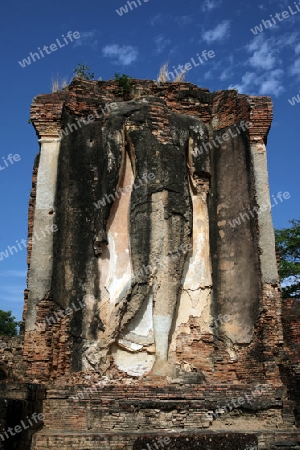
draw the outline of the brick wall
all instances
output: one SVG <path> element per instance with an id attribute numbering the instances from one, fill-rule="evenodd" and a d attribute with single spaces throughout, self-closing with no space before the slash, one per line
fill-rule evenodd
<path id="1" fill-rule="evenodd" d="M 177 337 L 178 355 L 183 353 L 187 362 L 197 368 L 201 367 L 209 382 L 229 382 L 267 379 L 277 382 L 279 373 L 276 363 L 276 348 L 282 341 L 280 327 L 280 318 L 278 314 L 280 299 L 277 286 L 266 286 L 261 306 L 261 316 L 258 323 L 254 341 L 247 348 L 241 347 L 237 349 L 237 361 L 231 361 L 223 341 L 208 335 L 202 334 L 200 324 L 191 317 L 192 332 L 188 336 L 183 333 Z M 196 115 L 205 123 L 213 122 L 213 126 L 216 130 L 233 125 L 242 120 L 251 121 L 250 138 L 259 136 L 264 139 L 269 129 L 272 117 L 272 105 L 269 97 L 251 97 L 237 94 L 235 90 L 212 93 L 189 83 L 157 83 L 150 80 L 133 80 L 134 87 L 131 98 L 138 98 L 151 95 L 157 98 L 153 112 L 159 133 L 164 128 L 160 121 L 160 100 L 164 101 L 171 110 L 178 113 Z M 105 103 L 123 101 L 123 98 L 119 95 L 120 89 L 116 81 L 87 81 L 75 79 L 68 88 L 58 93 L 37 96 L 33 101 L 31 109 L 31 119 L 39 137 L 59 136 L 62 112 L 66 110 L 75 117 L 86 117 L 90 114 L 102 117 L 105 112 Z M 69 368 L 68 325 L 63 320 L 44 332 L 30 332 L 25 336 L 24 359 L 29 365 L 29 375 L 45 378 L 67 374 Z M 43 318 L 57 308 L 50 298 L 45 298 L 37 307 L 37 322 L 42 322 Z M 29 217 L 29 236 L 32 236 L 37 168 L 35 163 L 33 178 L 33 187 L 30 198 Z M 24 319 L 26 316 L 27 293 L 25 293 Z M 28 262 L 30 266 L 31 246 L 28 250 Z M 263 355 L 264 363 L 259 355 Z"/>
<path id="2" fill-rule="evenodd" d="M 18 379 L 22 380 L 25 374 L 26 368 L 23 362 L 23 341 L 22 337 L 16 337 L 0 336 L 0 380 L 13 379 Z"/>

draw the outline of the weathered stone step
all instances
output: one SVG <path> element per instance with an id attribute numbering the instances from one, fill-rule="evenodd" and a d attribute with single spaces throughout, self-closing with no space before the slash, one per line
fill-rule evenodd
<path id="1" fill-rule="evenodd" d="M 252 423 L 252 428 L 257 430 L 267 428 L 271 423 L 275 429 L 275 424 L 283 429 L 288 427 L 283 419 L 281 410 L 283 402 L 283 396 L 282 389 L 273 389 L 267 386 L 267 390 L 254 398 L 250 387 L 245 386 L 216 386 L 212 389 L 189 386 L 180 387 L 168 386 L 154 388 L 130 386 L 116 386 L 100 389 L 89 387 L 84 390 L 80 388 L 66 388 L 62 390 L 47 390 L 47 397 L 43 404 L 44 423 L 46 429 L 52 430 L 63 429 L 72 431 L 100 430 L 104 433 L 115 432 L 138 432 L 142 430 L 155 431 L 162 429 L 176 432 L 207 429 L 214 424 L 214 428 L 221 429 L 222 427 L 215 423 L 218 419 L 225 426 L 224 420 L 230 420 L 233 429 L 243 429 L 248 430 L 248 423 Z M 238 419 L 239 427 L 234 425 Z M 227 431 L 227 427 L 222 429 Z"/>
<path id="2" fill-rule="evenodd" d="M 272 449 L 296 450 L 300 443 L 300 432 L 282 431 L 265 432 L 245 431 L 226 432 L 212 431 L 189 432 L 175 433 L 158 432 L 148 433 L 106 433 L 94 432 L 48 431 L 44 429 L 34 435 L 32 443 L 31 450 L 68 450 L 147 450 L 242 450 L 274 450 Z"/>

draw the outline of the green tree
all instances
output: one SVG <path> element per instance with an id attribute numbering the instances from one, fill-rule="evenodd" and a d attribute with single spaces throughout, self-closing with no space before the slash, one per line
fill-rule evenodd
<path id="1" fill-rule="evenodd" d="M 282 294 L 283 298 L 288 298 L 292 297 L 300 299 L 300 220 L 294 220 L 296 219 L 290 221 L 291 227 L 278 230 L 275 230 L 276 244 L 280 257 L 280 268 L 279 272 L 282 282 Z"/>
<path id="2" fill-rule="evenodd" d="M 93 73 L 88 65 L 80 64 L 78 64 L 76 68 L 75 68 L 73 72 L 77 78 L 78 77 L 87 80 L 93 80 L 94 78 L 94 73 Z"/>
<path id="3" fill-rule="evenodd" d="M 125 74 L 122 75 L 122 77 L 119 73 L 115 73 L 115 80 L 117 81 L 120 88 L 119 94 L 123 96 L 125 98 L 123 99 L 128 99 L 133 86 L 132 79 L 132 78 Z"/>
<path id="4" fill-rule="evenodd" d="M 0 335 L 11 336 L 16 336 L 18 333 L 18 328 L 21 324 L 21 322 L 16 321 L 14 316 L 10 315 L 13 313 L 10 311 L 6 311 L 0 310 Z"/>

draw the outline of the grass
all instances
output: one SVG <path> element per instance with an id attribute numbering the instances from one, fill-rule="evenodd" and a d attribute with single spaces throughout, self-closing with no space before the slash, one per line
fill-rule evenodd
<path id="1" fill-rule="evenodd" d="M 168 64 L 167 62 L 163 64 L 160 69 L 157 80 L 158 83 L 169 82 L 183 82 L 185 77 L 185 73 L 182 73 L 177 76 L 174 80 L 169 80 L 168 73 Z"/>
<path id="2" fill-rule="evenodd" d="M 65 77 L 61 78 L 58 74 L 54 77 L 52 77 L 51 82 L 51 87 L 52 93 L 56 93 L 63 89 L 65 89 L 68 85 L 67 77 Z"/>

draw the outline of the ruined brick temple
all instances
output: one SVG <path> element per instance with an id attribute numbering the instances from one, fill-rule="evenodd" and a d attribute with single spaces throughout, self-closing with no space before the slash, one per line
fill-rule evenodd
<path id="1" fill-rule="evenodd" d="M 213 92 L 185 82 L 161 83 L 134 79 L 131 93 L 125 92 L 117 81 L 86 81 L 77 78 L 62 92 L 37 96 L 32 102 L 31 119 L 39 139 L 40 151 L 35 160 L 29 210 L 28 278 L 21 336 L 10 341 L 2 351 L 1 416 L 3 430 L 16 426 L 34 413 L 43 413 L 43 420 L 4 440 L 0 438 L 0 448 L 41 450 L 61 448 L 66 450 L 119 449 L 224 449 L 228 450 L 300 448 L 299 414 L 300 408 L 299 306 L 295 300 L 281 301 L 269 194 L 266 143 L 272 119 L 271 98 L 242 95 L 234 90 Z"/>

